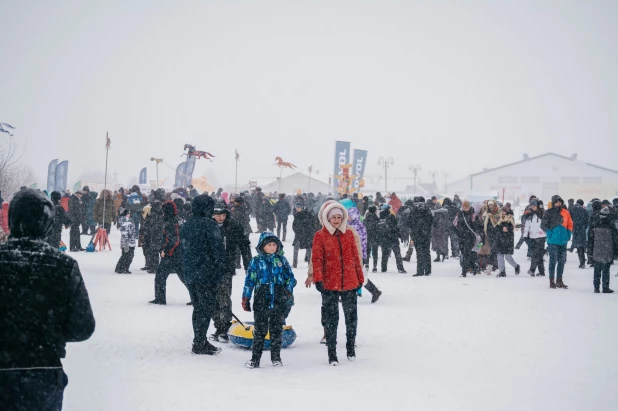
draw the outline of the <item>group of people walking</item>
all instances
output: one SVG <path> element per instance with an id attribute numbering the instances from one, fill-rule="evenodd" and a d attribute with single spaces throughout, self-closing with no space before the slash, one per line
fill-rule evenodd
<path id="1" fill-rule="evenodd" d="M 192 321 L 194 335 L 191 352 L 198 355 L 216 355 L 222 350 L 209 342 L 227 343 L 232 317 L 232 281 L 236 269 L 243 266 L 246 272 L 242 295 L 242 309 L 254 312 L 255 325 L 251 359 L 245 365 L 249 368 L 260 368 L 265 336 L 270 332 L 272 365 L 282 367 L 281 350 L 282 328 L 294 304 L 295 274 L 300 250 L 304 249 L 309 273 L 304 285 L 321 292 L 321 318 L 329 365 L 339 365 L 337 352 L 338 304 L 342 302 L 346 332 L 346 358 L 356 360 L 357 300 L 364 287 L 376 303 L 383 292 L 367 277 L 378 270 L 378 253 L 381 249 L 380 271 L 387 272 L 390 255 L 394 254 L 399 273 L 406 273 L 403 264 L 417 251 L 416 277 L 432 274 L 431 248 L 436 252 L 436 264 L 449 257 L 449 238 L 452 257 L 459 258 L 462 276 L 498 271 L 497 277 L 506 277 L 506 262 L 519 274 L 521 267 L 513 258 L 514 250 L 527 243 L 531 276 L 545 276 L 544 256 L 549 255 L 548 273 L 550 288 L 568 288 L 563 279 L 567 253 L 577 250 L 581 268 L 594 265 L 594 293 L 611 293 L 609 270 L 618 255 L 618 201 L 593 199 L 585 209 L 581 199 L 567 207 L 560 195 L 552 197 L 549 210 L 544 210 L 543 201 L 532 196 L 520 220 L 521 240 L 515 245 L 516 222 L 510 206 L 490 199 L 474 207 L 468 201 L 415 198 L 402 203 L 393 193 L 389 202 L 377 192 L 376 199 L 358 197 L 335 199 L 300 195 L 290 199 L 282 194 L 273 205 L 268 197 L 239 195 L 226 199 L 195 193 L 187 199 L 174 198 L 160 189 L 145 198 L 135 190 L 115 209 L 113 194 L 105 191 L 93 202 L 92 213 L 99 226 L 109 230 L 114 222 L 120 231 L 122 253 L 115 272 L 128 275 L 135 247 L 142 245 L 146 262 L 145 270 L 154 274 L 154 305 L 166 305 L 166 282 L 169 274 L 176 273 L 188 291 L 193 308 Z M 59 251 L 62 228 L 71 227 L 71 238 L 77 225 L 94 233 L 94 229 L 75 208 L 86 209 L 81 198 L 87 190 L 69 197 L 68 213 L 62 203 L 64 197 L 55 191 L 49 197 L 38 191 L 25 188 L 15 195 L 9 207 L 10 238 L 0 248 L 0 296 L 6 309 L 0 342 L 0 383 L 15 390 L 3 390 L 0 404 L 16 401 L 30 405 L 46 401 L 61 405 L 66 378 L 60 363 L 66 342 L 86 340 L 94 331 L 94 318 L 81 274 L 75 260 Z M 250 247 L 250 215 L 261 215 L 257 225 L 263 229 L 253 257 Z M 293 215 L 293 263 L 284 256 L 288 216 Z M 14 327 L 27 321 L 33 329 L 46 331 L 24 341 Z M 44 294 L 51 295 L 45 308 L 32 299 Z M 276 226 L 264 220 L 265 213 L 272 213 Z M 38 393 L 27 398 L 18 396 L 30 389 Z M 80 251 L 81 245 L 72 241 L 70 251 Z M 208 336 L 210 321 L 214 320 L 215 332 Z M 400 251 L 401 243 L 408 248 L 404 257 Z M 251 208 L 251 202 L 259 204 L 258 211 Z"/>

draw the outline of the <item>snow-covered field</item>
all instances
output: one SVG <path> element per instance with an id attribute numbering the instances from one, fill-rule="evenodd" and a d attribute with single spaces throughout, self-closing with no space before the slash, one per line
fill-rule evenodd
<path id="1" fill-rule="evenodd" d="M 318 344 L 322 334 L 320 322 L 320 294 L 313 288 L 305 289 L 306 263 L 294 272 L 299 283 L 295 291 L 296 304 L 288 320 L 299 336 L 294 346 L 282 352 L 284 368 L 272 368 L 268 351 L 264 353 L 261 369 L 249 370 L 243 367 L 251 352 L 223 344 L 223 352 L 215 357 L 191 355 L 192 331 L 188 292 L 173 274 L 168 280 L 168 306 L 153 306 L 146 303 L 154 297 L 153 275 L 139 271 L 145 261 L 138 247 L 130 275 L 115 275 L 114 268 L 119 255 L 119 233 L 113 228 L 111 237 L 114 250 L 95 254 L 76 253 L 91 299 L 97 322 L 96 332 L 88 342 L 69 345 L 65 366 L 69 381 L 64 400 L 66 410 L 193 410 L 246 408 L 256 410 L 543 410 L 615 410 L 618 406 L 618 295 L 593 294 L 592 269 L 578 270 L 577 254 L 570 254 L 564 279 L 570 290 L 549 290 L 547 277 L 528 277 L 525 244 L 515 255 L 523 270 L 517 278 L 509 266 L 506 279 L 483 275 L 461 279 L 459 264 L 453 259 L 433 264 L 433 276 L 414 279 L 415 257 L 405 265 L 408 275 L 396 274 L 394 259 L 390 258 L 389 273 L 370 276 L 384 293 L 379 302 L 372 305 L 367 290 L 359 301 L 358 360 L 352 364 L 345 359 L 345 332 L 341 315 L 339 333 L 339 367 L 328 367 L 325 345 Z M 241 310 L 240 299 L 244 277 L 240 269 L 234 280 L 234 311 L 241 319 L 252 320 L 252 315 Z M 286 243 L 288 257 L 292 259 L 291 234 Z M 612 281 L 616 282 L 616 268 L 612 267 Z M 83 247 L 88 237 L 82 236 Z"/>

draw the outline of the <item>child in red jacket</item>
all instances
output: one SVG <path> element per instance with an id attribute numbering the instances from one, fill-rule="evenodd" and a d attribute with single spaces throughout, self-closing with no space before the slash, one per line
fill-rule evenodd
<path id="1" fill-rule="evenodd" d="M 333 202 L 324 204 L 320 211 L 324 227 L 314 235 L 312 251 L 313 278 L 316 288 L 322 295 L 322 322 L 326 331 L 326 341 L 328 349 L 329 364 L 334 366 L 338 365 L 336 350 L 337 340 L 337 330 L 339 319 L 339 298 L 342 302 L 346 326 L 347 347 L 347 356 L 350 361 L 355 361 L 355 342 L 357 326 L 357 290 L 363 286 L 364 276 L 354 235 L 347 227 L 347 211 L 341 204 Z"/>

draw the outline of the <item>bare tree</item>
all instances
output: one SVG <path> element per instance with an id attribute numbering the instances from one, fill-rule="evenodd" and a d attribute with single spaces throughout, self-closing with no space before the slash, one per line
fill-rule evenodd
<path id="1" fill-rule="evenodd" d="M 0 139 L 0 190 L 5 200 L 9 200 L 21 187 L 30 183 L 34 180 L 32 170 L 28 167 L 22 165 L 20 161 L 24 153 L 18 153 L 18 148 L 12 136 L 2 136 Z"/>

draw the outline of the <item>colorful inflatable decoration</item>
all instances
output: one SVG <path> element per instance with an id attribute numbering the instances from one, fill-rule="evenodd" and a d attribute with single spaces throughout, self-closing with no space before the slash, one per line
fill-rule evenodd
<path id="1" fill-rule="evenodd" d="M 248 330 L 235 320 L 234 320 L 231 327 L 228 332 L 229 339 L 234 345 L 251 350 L 253 339 L 254 322 L 248 322 L 244 323 L 250 328 Z M 295 342 L 297 335 L 291 326 L 283 326 L 282 343 L 282 348 L 287 348 Z M 264 343 L 264 348 L 268 350 L 270 349 L 270 334 L 267 334 Z"/>
<path id="2" fill-rule="evenodd" d="M 212 162 L 211 158 L 216 157 L 210 153 L 203 151 L 199 151 L 193 146 L 189 144 L 185 144 L 184 149 L 184 150 L 188 150 L 188 152 L 181 155 L 186 155 L 188 159 L 190 157 L 194 157 L 197 159 L 203 158 L 208 160 Z"/>

